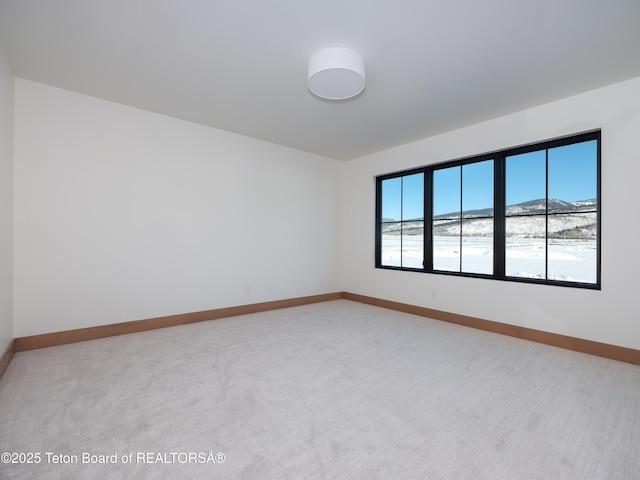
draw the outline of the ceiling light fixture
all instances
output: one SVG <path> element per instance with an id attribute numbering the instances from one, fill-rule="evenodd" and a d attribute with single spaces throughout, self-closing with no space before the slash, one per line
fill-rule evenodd
<path id="1" fill-rule="evenodd" d="M 308 72 L 308 88 L 315 95 L 322 98 L 332 100 L 341 100 L 351 98 L 361 93 L 365 87 L 365 63 L 361 55 L 354 51 L 346 48 L 329 48 L 319 51 L 310 58 Z"/>

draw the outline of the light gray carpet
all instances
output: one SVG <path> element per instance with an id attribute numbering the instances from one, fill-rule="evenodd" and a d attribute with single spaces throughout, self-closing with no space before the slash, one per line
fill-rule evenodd
<path id="1" fill-rule="evenodd" d="M 640 478 L 640 367 L 347 301 L 341 300 L 26 352 L 16 354 L 0 383 L 0 452 L 38 452 L 42 455 L 40 464 L 18 465 L 0 464 L 0 479 L 201 478 L 240 479 L 632 479 Z M 188 454 L 206 454 L 224 452 L 225 463 L 184 463 Z M 118 456 L 115 465 L 82 464 L 82 454 Z M 78 456 L 78 464 L 54 464 L 46 452 Z M 174 463 L 145 464 L 135 460 L 148 451 L 155 460 L 158 453 Z M 132 453 L 133 464 L 123 464 L 121 458 Z"/>

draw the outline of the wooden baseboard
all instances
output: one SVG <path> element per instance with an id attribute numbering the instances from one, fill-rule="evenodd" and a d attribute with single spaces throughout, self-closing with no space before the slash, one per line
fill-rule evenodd
<path id="1" fill-rule="evenodd" d="M 15 339 L 12 339 L 7 347 L 3 353 L 0 357 L 0 379 L 10 363 L 15 352 Z"/>
<path id="2" fill-rule="evenodd" d="M 615 360 L 640 366 L 640 350 L 613 345 L 487 320 L 383 299 L 345 292 L 333 293 L 224 308 L 134 321 L 17 338 L 13 340 L 0 358 L 0 376 L 8 366 L 14 353 L 29 350 L 155 329 L 229 317 L 334 300 L 345 299 L 479 329 Z"/>
<path id="3" fill-rule="evenodd" d="M 344 298 L 350 300 L 412 314 L 510 336 L 588 354 L 633 364 L 640 365 L 640 350 L 639 350 L 572 337 L 483 319 L 427 308 L 345 292 Z"/>
<path id="4" fill-rule="evenodd" d="M 333 293 L 251 304 L 190 313 L 167 316 L 93 327 L 15 338 L 15 348 L 17 352 L 60 345 L 156 329 L 230 317 L 327 301 L 343 299 L 343 292 Z"/>

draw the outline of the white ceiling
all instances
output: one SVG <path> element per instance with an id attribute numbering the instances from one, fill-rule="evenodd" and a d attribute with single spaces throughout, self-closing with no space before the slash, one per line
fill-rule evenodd
<path id="1" fill-rule="evenodd" d="M 338 159 L 347 160 L 640 75 L 640 0 L 324 0 L 315 2 L 295 0 L 0 0 L 0 38 L 16 76 Z M 366 60 L 367 87 L 362 95 L 347 102 L 322 101 L 308 92 L 306 82 L 308 59 L 320 49 L 339 46 L 357 50 Z"/>

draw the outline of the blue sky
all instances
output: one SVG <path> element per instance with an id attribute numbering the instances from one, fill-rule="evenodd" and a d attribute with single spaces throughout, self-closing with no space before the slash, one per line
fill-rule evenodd
<path id="1" fill-rule="evenodd" d="M 434 215 L 461 211 L 493 207 L 493 161 L 485 161 L 459 167 L 455 167 L 434 171 Z M 595 140 L 549 149 L 549 197 L 569 201 L 585 200 L 596 197 L 596 150 L 597 144 Z M 545 149 L 515 156 L 507 157 L 506 170 L 507 194 L 507 204 L 511 205 L 545 197 L 546 186 Z M 415 174 L 383 181 L 383 218 L 400 219 L 402 207 L 402 219 L 423 218 L 423 181 L 422 174 Z M 460 193 L 461 183 L 463 190 L 463 206 L 460 205 Z"/>
<path id="2" fill-rule="evenodd" d="M 574 201 L 595 198 L 597 190 L 596 159 L 596 141 L 590 141 L 556 148 L 549 149 L 549 197 L 569 201 Z M 544 197 L 545 187 L 545 151 L 539 151 L 507 158 L 507 204 L 515 204 Z"/>

